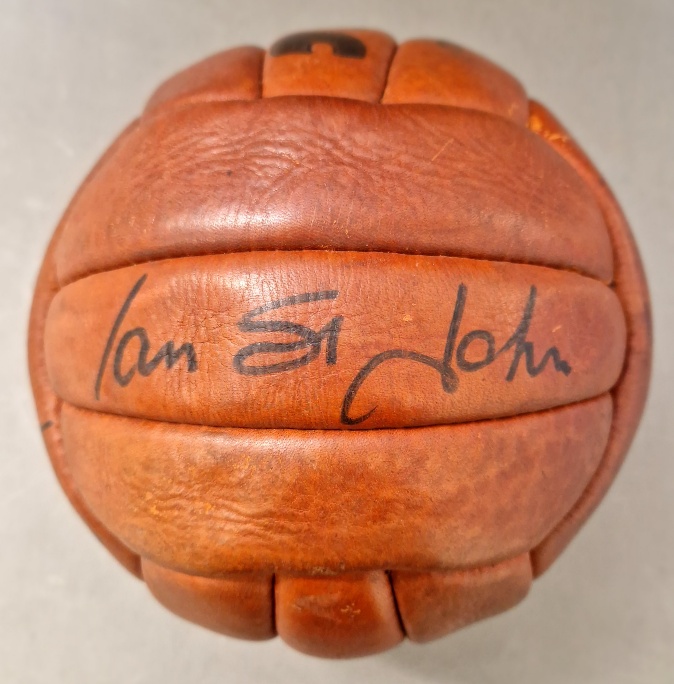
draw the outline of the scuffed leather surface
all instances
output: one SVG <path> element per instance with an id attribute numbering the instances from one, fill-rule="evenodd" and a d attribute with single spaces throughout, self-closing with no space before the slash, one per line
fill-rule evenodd
<path id="1" fill-rule="evenodd" d="M 419 569 L 471 567 L 518 555 L 537 545 L 578 498 L 600 462 L 611 426 L 612 404 L 609 394 L 589 401 L 520 417 L 446 426 L 392 430 L 329 431 L 216 428 L 131 419 L 63 405 L 62 433 L 69 465 L 78 488 L 95 514 L 128 546 L 156 563 L 184 572 L 209 576 L 239 571 L 324 573 L 356 569 Z"/>
<path id="2" fill-rule="evenodd" d="M 278 632 L 282 639 L 295 648 L 305 653 L 327 657 L 349 657 L 369 655 L 391 648 L 401 642 L 404 635 L 398 620 L 391 586 L 387 576 L 382 570 L 368 573 L 345 573 L 336 578 L 308 577 L 301 578 L 282 576 L 277 579 L 276 594 L 276 614 Z"/>

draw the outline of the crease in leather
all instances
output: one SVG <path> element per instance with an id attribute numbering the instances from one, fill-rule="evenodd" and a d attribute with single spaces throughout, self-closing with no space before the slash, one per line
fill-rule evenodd
<path id="1" fill-rule="evenodd" d="M 498 264 L 507 264 L 515 266 L 532 266 L 543 269 L 548 269 L 554 272 L 569 273 L 593 280 L 613 289 L 614 285 L 613 281 L 607 282 L 582 270 L 570 266 L 554 265 L 532 262 L 480 257 L 464 256 L 460 254 L 420 252 L 402 252 L 379 250 L 351 250 L 310 248 L 304 249 L 289 248 L 287 249 L 247 249 L 227 251 L 199 252 L 132 261 L 112 267 L 86 272 L 76 278 L 59 282 L 55 295 L 68 286 L 94 276 L 118 271 L 136 266 L 151 265 L 172 261 L 195 258 L 221 256 L 229 254 L 260 254 L 284 252 L 289 254 L 298 253 L 314 253 L 363 254 L 420 257 L 426 257 L 471 260 L 479 263 Z"/>
<path id="2" fill-rule="evenodd" d="M 373 105 L 347 100 L 339 107 L 323 98 L 321 107 L 329 122 L 318 125 L 311 109 L 320 102 L 297 98 L 292 102 L 300 117 L 281 121 L 282 103 L 273 99 L 245 102 L 237 113 L 231 102 L 225 106 L 238 123 L 220 142 L 223 184 L 217 184 L 214 170 L 208 176 L 215 189 L 201 202 L 193 173 L 201 174 L 210 143 L 192 152 L 193 160 L 173 164 L 161 176 L 139 167 L 115 180 L 141 151 L 140 134 L 107 165 L 104 178 L 77 202 L 58 253 L 59 283 L 71 282 L 85 272 L 99 271 L 138 261 L 195 253 L 216 253 L 280 248 L 340 250 L 350 249 L 395 252 L 405 243 L 410 253 L 449 253 L 466 257 L 567 266 L 610 280 L 610 246 L 596 201 L 572 171 L 562 179 L 556 171 L 567 167 L 539 136 L 496 115 L 434 105 Z M 377 168 L 381 158 L 362 148 L 361 136 L 383 141 L 384 132 L 410 131 L 423 112 L 462 134 L 451 144 L 472 176 L 464 181 L 478 204 L 487 200 L 488 221 L 471 213 L 452 180 L 458 172 L 454 160 L 428 161 L 448 139 L 430 121 L 422 136 L 425 148 L 400 142 L 400 149 L 385 152 L 386 170 Z M 393 212 L 390 202 L 398 202 L 400 169 L 389 157 L 404 153 L 415 160 L 425 159 L 426 147 L 429 157 L 424 162 L 429 181 L 409 180 L 410 192 L 421 183 L 431 198 L 416 211 Z M 213 138 L 231 116 L 222 114 L 220 110 L 187 111 L 161 127 L 168 130 L 157 139 L 167 149 L 181 142 L 181 117 L 192 120 Z M 160 236 L 161 215 L 175 209 L 164 187 L 169 177 L 185 197 L 182 212 L 195 202 L 201 207 L 203 226 L 198 221 L 192 230 L 173 217 L 169 231 Z M 247 140 L 254 132 L 245 127 L 282 125 L 289 130 L 281 146 L 250 149 L 244 160 L 232 145 L 241 135 Z M 140 245 L 125 217 L 141 187 L 135 185 L 150 172 L 153 182 L 143 181 L 143 196 L 152 200 L 133 220 L 139 227 L 151 218 Z M 345 125 L 353 106 L 363 119 L 359 127 L 346 128 L 338 150 L 327 160 L 323 151 L 325 130 L 331 141 Z M 389 202 L 362 175 L 344 175 L 344 170 L 368 161 L 382 188 L 388 188 Z M 521 144 L 530 152 L 532 164 L 506 162 L 507 150 L 495 144 Z M 123 197 L 108 193 L 101 195 L 101 183 L 123 183 L 128 186 Z M 492 194 L 504 175 L 511 179 L 512 191 L 501 198 Z M 244 185 L 256 194 L 256 225 L 251 224 L 252 199 L 239 194 Z M 405 225 L 410 229 L 423 218 L 426 228 L 421 232 L 407 229 L 408 239 L 403 243 L 396 237 Z M 312 143 L 298 148 L 294 139 L 305 126 L 322 131 L 314 136 L 309 129 L 301 134 Z M 295 195 L 280 211 L 278 183 Z M 85 219 L 95 205 L 105 230 Z M 493 137 L 492 146 L 469 135 L 467 128 Z M 336 207 L 332 216 L 339 225 L 329 229 L 326 207 Z M 319 226 L 312 223 L 312 208 L 322 212 Z M 269 110 L 262 118 L 250 118 L 259 106 Z M 495 245 L 478 238 L 484 234 L 499 237 Z M 255 181 L 255 165 L 263 164 L 264 174 Z M 527 189 L 525 170 L 538 187 Z M 492 164 L 484 158 L 485 149 L 493 150 Z M 550 222 L 550 235 L 536 220 Z M 569 225 L 570 219 L 585 222 L 574 229 Z M 512 217 L 516 208 L 520 217 L 516 226 Z M 75 229 L 78 233 L 77 252 L 73 242 Z M 363 210 L 362 219 L 353 212 L 356 207 Z M 332 180 L 330 191 L 320 189 Z M 229 178 L 224 167 L 235 169 Z M 318 154 L 322 161 L 313 170 Z"/>
<path id="3" fill-rule="evenodd" d="M 480 566 L 528 551 L 556 525 L 593 473 L 605 447 L 613 409 L 610 393 L 576 406 L 565 406 L 546 413 L 486 422 L 479 431 L 471 424 L 426 429 L 414 432 L 358 433 L 358 447 L 342 450 L 339 445 L 356 439 L 341 432 L 260 431 L 254 438 L 248 430 L 184 427 L 178 432 L 172 426 L 98 414 L 81 409 L 69 409 L 65 433 L 71 467 L 84 498 L 125 543 L 157 564 L 198 575 L 243 571 L 321 573 L 376 567 L 418 570 Z M 463 481 L 482 492 L 482 508 L 468 494 Z M 532 431 L 547 434 L 537 451 L 529 441 Z M 489 461 L 489 449 L 509 447 L 498 462 Z M 455 475 L 448 481 L 440 481 L 440 461 Z M 466 439 L 476 446 L 472 458 L 460 451 Z M 344 459 L 338 472 L 331 466 L 336 448 Z M 409 456 L 398 460 L 390 450 L 394 442 Z M 380 496 L 372 500 L 364 491 L 371 486 L 380 489 Z M 327 488 L 334 495 L 324 500 L 314 494 Z M 288 555 L 287 535 L 293 539 L 294 550 Z M 256 486 L 269 496 L 253 495 Z M 353 480 L 356 471 L 368 479 Z M 570 461 L 558 459 L 560 453 L 568 454 Z M 316 538 L 313 527 L 324 536 Z"/>

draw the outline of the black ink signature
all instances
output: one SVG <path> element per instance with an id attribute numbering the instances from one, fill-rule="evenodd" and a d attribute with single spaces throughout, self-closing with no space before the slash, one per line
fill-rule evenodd
<path id="1" fill-rule="evenodd" d="M 342 402 L 340 420 L 343 425 L 356 425 L 368 420 L 377 409 L 377 405 L 358 417 L 351 416 L 350 411 L 360 389 L 370 375 L 386 361 L 397 359 L 410 361 L 428 366 L 439 374 L 442 390 L 449 394 L 456 392 L 460 383 L 458 371 L 472 373 L 491 365 L 501 355 L 512 350 L 514 355 L 504 381 L 513 382 L 524 357 L 525 372 L 534 379 L 552 362 L 554 370 L 567 376 L 573 371 L 568 362 L 562 359 L 558 347 L 550 347 L 536 364 L 533 342 L 527 339 L 536 306 L 537 288 L 531 286 L 521 319 L 514 332 L 501 348 L 497 350 L 494 336 L 490 331 L 477 329 L 459 337 L 469 289 L 462 283 L 458 288 L 442 358 L 437 358 L 406 349 L 391 349 L 375 355 L 360 369 L 347 389 Z M 286 320 L 254 320 L 266 312 L 313 302 L 338 299 L 339 293 L 336 289 L 291 296 L 254 309 L 243 315 L 237 325 L 242 332 L 261 333 L 285 333 L 299 338 L 290 342 L 256 342 L 240 349 L 233 359 L 234 370 L 241 375 L 258 376 L 287 372 L 310 364 L 321 355 L 324 340 L 326 365 L 335 365 L 337 361 L 337 348 L 344 316 L 336 316 L 318 330 Z M 122 387 L 126 387 L 137 373 L 142 376 L 149 376 L 163 361 L 168 369 L 173 368 L 184 355 L 189 373 L 197 371 L 197 356 L 192 343 L 185 343 L 177 349 L 172 341 L 166 342 L 150 360 L 150 339 L 144 327 L 137 327 L 125 332 L 117 344 L 117 337 L 130 307 L 147 278 L 144 274 L 134 285 L 113 323 L 99 367 L 94 390 L 96 399 L 100 398 L 102 380 L 109 360 L 115 347 L 112 367 L 114 379 Z M 304 355 L 289 360 L 257 365 L 249 363 L 250 358 L 260 355 L 290 353 L 304 350 Z M 136 339 L 140 346 L 134 363 L 123 373 L 122 366 L 129 344 Z M 484 357 L 478 360 L 468 360 L 469 347 L 478 340 L 484 347 Z"/>
<path id="2" fill-rule="evenodd" d="M 358 392 L 365 381 L 375 369 L 385 362 L 392 359 L 403 359 L 427 365 L 439 373 L 443 391 L 449 394 L 454 393 L 459 387 L 459 378 L 456 371 L 452 366 L 453 357 L 456 356 L 456 365 L 462 372 L 475 372 L 493 363 L 502 354 L 514 348 L 513 359 L 505 380 L 511 382 L 516 376 L 522 356 L 524 357 L 526 370 L 530 377 L 537 377 L 552 360 L 556 371 L 568 376 L 572 369 L 566 361 L 562 360 L 558 350 L 555 346 L 547 350 L 538 364 L 535 363 L 533 342 L 526 340 L 532 320 L 538 291 L 532 286 L 521 320 L 513 334 L 497 352 L 494 336 L 486 330 L 475 330 L 466 334 L 456 346 L 459 330 L 464 312 L 468 290 L 464 284 L 459 284 L 454 310 L 447 337 L 442 360 L 412 351 L 397 349 L 385 351 L 372 357 L 360 370 L 346 391 L 341 410 L 341 423 L 347 425 L 354 425 L 364 422 L 376 411 L 376 406 L 358 417 L 350 417 L 350 410 Z M 475 340 L 480 340 L 486 344 L 486 350 L 484 358 L 478 361 L 470 361 L 465 357 L 468 349 Z"/>
<path id="3" fill-rule="evenodd" d="M 142 327 L 137 327 L 126 332 L 117 345 L 114 356 L 113 367 L 113 376 L 116 382 L 122 387 L 128 386 L 137 371 L 142 377 L 147 377 L 164 361 L 167 369 L 171 369 L 183 355 L 187 358 L 187 371 L 191 373 L 196 371 L 198 367 L 196 351 L 191 343 L 186 343 L 176 349 L 173 341 L 166 342 L 149 361 L 148 356 L 150 352 L 150 342 L 146 329 Z M 126 299 L 115 320 L 108 338 L 98 371 L 94 389 L 95 398 L 99 401 L 102 380 L 119 331 L 131 305 L 147 278 L 145 273 L 135 284 Z M 127 348 L 134 338 L 139 341 L 140 347 L 135 363 L 124 373 L 121 368 Z"/>
<path id="4" fill-rule="evenodd" d="M 331 290 L 297 295 L 279 300 L 247 312 L 238 323 L 238 328 L 243 332 L 274 333 L 286 333 L 298 336 L 298 340 L 286 343 L 262 342 L 253 343 L 241 349 L 235 356 L 233 360 L 234 369 L 240 374 L 258 376 L 286 372 L 309 364 L 320 355 L 323 340 L 326 339 L 326 363 L 333 366 L 337 361 L 337 343 L 343 320 L 342 316 L 333 317 L 331 321 L 317 332 L 305 326 L 287 321 L 268 320 L 258 321 L 251 320 L 262 314 L 272 310 L 311 302 L 337 299 L 338 291 Z M 247 365 L 246 360 L 258 354 L 276 354 L 296 351 L 308 349 L 307 353 L 291 360 L 264 365 Z"/>
<path id="5" fill-rule="evenodd" d="M 531 287 L 521 320 L 512 335 L 497 352 L 494 335 L 486 330 L 473 330 L 458 340 L 468 293 L 467 285 L 459 284 L 454 309 L 447 336 L 443 355 L 440 359 L 413 351 L 402 349 L 387 350 L 374 356 L 360 369 L 347 389 L 342 403 L 340 421 L 345 425 L 355 425 L 366 421 L 376 410 L 376 406 L 358 417 L 351 417 L 350 410 L 360 389 L 369 376 L 382 364 L 393 359 L 401 359 L 423 364 L 439 372 L 442 390 L 450 395 L 459 388 L 459 375 L 453 365 L 460 371 L 469 373 L 478 371 L 490 365 L 505 352 L 513 349 L 513 358 L 505 380 L 513 382 L 523 357 L 526 371 L 530 377 L 537 377 L 552 362 L 556 371 L 568 376 L 572 370 L 567 361 L 563 360 L 556 346 L 549 348 L 538 363 L 535 362 L 534 345 L 527 338 L 534 312 L 537 295 L 535 286 Z M 317 332 L 305 326 L 287 321 L 256 321 L 252 319 L 268 311 L 309 302 L 337 298 L 339 291 L 323 291 L 298 295 L 275 301 L 246 313 L 237 325 L 242 332 L 288 333 L 300 337 L 297 341 L 287 343 L 259 342 L 246 346 L 237 353 L 233 360 L 234 369 L 242 375 L 264 375 L 289 371 L 309 364 L 321 354 L 322 340 L 326 339 L 326 364 L 337 363 L 337 343 L 344 317 L 336 316 Z M 267 365 L 247 365 L 245 361 L 256 354 L 293 352 L 304 349 L 310 350 L 299 358 Z M 486 347 L 483 359 L 471 361 L 467 357 L 468 349 L 475 341 L 481 341 Z"/>

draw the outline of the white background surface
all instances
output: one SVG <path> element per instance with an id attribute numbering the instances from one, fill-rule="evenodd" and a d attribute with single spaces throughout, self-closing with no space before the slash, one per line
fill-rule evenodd
<path id="1" fill-rule="evenodd" d="M 0 678 L 2 684 L 283 683 L 325 682 L 501 684 L 674 683 L 674 441 L 672 337 L 674 330 L 674 3 L 670 0 L 377 0 L 305 1 L 297 0 L 0 0 L 0 270 L 2 298 L 0 504 Z M 655 314 L 656 348 L 652 393 L 642 426 L 619 478 L 598 512 L 555 566 L 535 584 L 527 600 L 511 612 L 424 647 L 405 645 L 387 654 L 350 662 L 326 662 L 296 654 L 277 640 L 257 645 L 223 638 L 177 619 L 152 600 L 143 584 L 125 573 L 97 542 L 70 508 L 49 467 L 32 405 L 25 359 L 25 330 L 33 285 L 46 243 L 66 203 L 91 165 L 125 123 L 132 119 L 160 80 L 210 53 L 239 44 L 269 45 L 279 36 L 300 30 L 359 26 L 385 29 L 399 40 L 425 36 L 448 39 L 487 55 L 519 76 L 531 94 L 548 105 L 573 132 L 610 181 L 630 218 L 649 274 Z"/>

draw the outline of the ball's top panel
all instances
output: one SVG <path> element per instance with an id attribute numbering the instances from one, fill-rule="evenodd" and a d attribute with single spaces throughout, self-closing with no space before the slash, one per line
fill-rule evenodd
<path id="1" fill-rule="evenodd" d="M 400 45 L 392 62 L 382 102 L 386 104 L 403 103 L 428 103 L 459 107 L 492 113 L 511 120 L 525 126 L 528 116 L 528 99 L 523 87 L 516 79 L 504 70 L 483 57 L 459 46 L 442 41 L 414 40 Z"/>
<path id="2" fill-rule="evenodd" d="M 374 103 L 422 103 L 455 106 L 493 113 L 525 126 L 528 114 L 528 100 L 523 87 L 513 76 L 492 62 L 464 48 L 444 41 L 412 40 L 397 46 L 389 36 L 375 31 L 314 31 L 288 36 L 276 42 L 267 53 L 257 48 L 245 47 L 228 50 L 208 58 L 170 78 L 153 95 L 146 108 L 146 114 L 165 107 L 200 102 L 247 100 L 263 97 L 298 95 L 354 99 Z"/>
<path id="3" fill-rule="evenodd" d="M 272 46 L 265 59 L 262 92 L 264 97 L 295 95 L 342 97 L 377 103 L 381 98 L 386 82 L 389 66 L 395 50 L 395 43 L 390 37 L 382 33 L 370 31 L 330 32 L 299 33 L 282 39 Z"/>
<path id="4" fill-rule="evenodd" d="M 265 52 L 255 47 L 243 47 L 222 52 L 209 57 L 175 75 L 160 86 L 150 99 L 146 107 L 146 113 L 153 112 L 162 107 L 170 106 L 196 104 L 200 102 L 251 100 L 261 97 L 261 83 L 260 76 Z"/>

